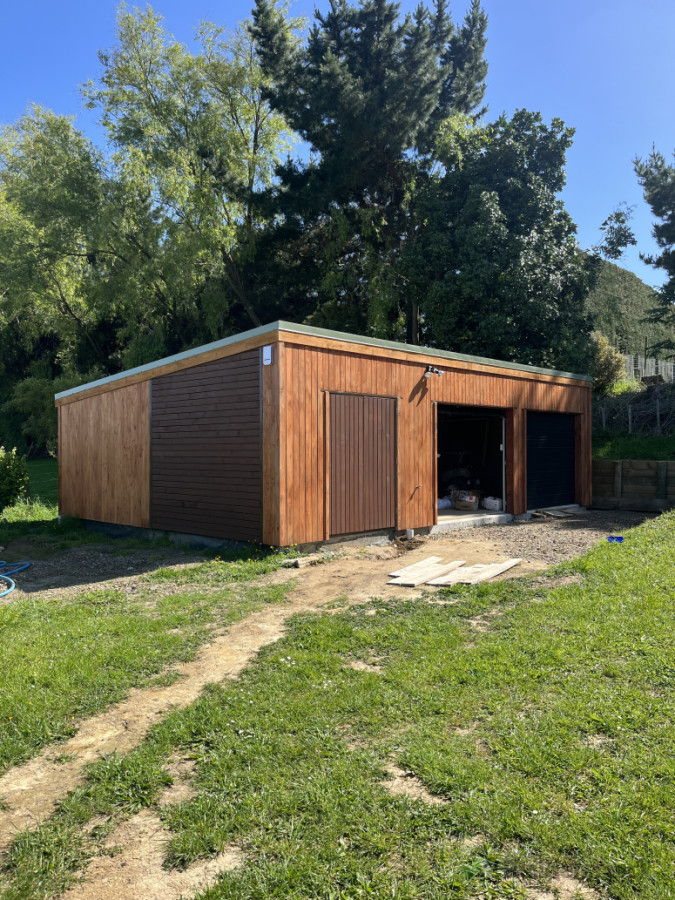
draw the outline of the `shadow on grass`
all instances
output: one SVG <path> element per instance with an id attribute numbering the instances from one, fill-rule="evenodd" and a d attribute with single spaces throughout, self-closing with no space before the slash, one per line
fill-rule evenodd
<path id="1" fill-rule="evenodd" d="M 50 589 L 95 584 L 111 580 L 148 574 L 169 566 L 203 563 L 216 559 L 228 563 L 265 561 L 276 553 L 275 549 L 261 545 L 247 545 L 230 549 L 216 549 L 175 544 L 166 536 L 155 539 L 127 535 L 113 536 L 92 530 L 79 520 L 63 518 L 59 523 L 55 508 L 37 504 L 25 504 L 6 510 L 0 520 L 0 559 L 11 563 L 28 561 L 32 565 L 16 579 L 20 592 L 31 596 Z"/>

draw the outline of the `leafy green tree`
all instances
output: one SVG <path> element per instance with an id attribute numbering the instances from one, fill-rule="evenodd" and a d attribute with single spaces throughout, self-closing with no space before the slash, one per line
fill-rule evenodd
<path id="1" fill-rule="evenodd" d="M 198 31 L 199 51 L 193 55 L 164 30 L 161 18 L 151 9 L 130 12 L 122 5 L 118 21 L 118 44 L 99 56 L 104 69 L 100 80 L 86 87 L 87 102 L 100 113 L 122 181 L 148 200 L 150 217 L 160 231 L 161 258 L 153 263 L 161 276 L 166 309 L 165 331 L 171 332 L 174 346 L 183 346 L 262 323 L 267 311 L 258 307 L 244 272 L 264 222 L 253 203 L 253 193 L 270 185 L 281 150 L 288 145 L 289 136 L 283 117 L 271 111 L 263 96 L 265 82 L 246 30 L 228 38 L 218 27 L 204 22 Z"/>
<path id="2" fill-rule="evenodd" d="M 35 108 L 14 126 L 5 129 L 0 139 L 0 282 L 2 286 L 0 316 L 5 327 L 21 319 L 25 339 L 36 338 L 43 331 L 58 332 L 62 355 L 70 355 L 80 340 L 88 343 L 92 355 L 102 362 L 102 352 L 92 333 L 95 321 L 86 286 L 91 224 L 96 222 L 103 203 L 100 172 L 94 148 L 73 126 L 69 119 Z"/>
<path id="3" fill-rule="evenodd" d="M 659 251 L 657 255 L 642 255 L 644 261 L 665 273 L 668 279 L 659 291 L 659 302 L 650 314 L 650 320 L 666 326 L 669 332 L 675 327 L 675 166 L 666 162 L 665 157 L 654 149 L 646 160 L 636 159 L 634 165 L 639 182 L 643 189 L 645 199 L 658 221 L 653 227 L 653 232 Z M 668 335 L 652 347 L 654 351 L 670 351 L 675 354 L 675 341 Z"/>
<path id="4" fill-rule="evenodd" d="M 414 214 L 418 224 L 415 238 L 406 246 L 402 268 L 410 293 L 420 302 L 424 343 L 443 348 L 531 364 L 579 370 L 590 365 L 589 323 L 583 310 L 591 275 L 586 255 L 578 249 L 575 226 L 558 196 L 563 186 L 565 157 L 574 133 L 556 118 L 548 127 L 538 114 L 520 110 L 510 119 L 503 117 L 491 125 L 477 126 L 465 116 L 453 116 L 440 129 L 436 146 L 438 166 L 417 196 Z"/>
<path id="5" fill-rule="evenodd" d="M 333 0 L 327 13 L 315 12 L 315 22 L 304 43 L 294 39 L 292 26 L 272 0 L 256 0 L 253 31 L 263 71 L 272 83 L 267 93 L 271 104 L 310 147 L 309 162 L 289 161 L 279 169 L 280 185 L 268 199 L 279 220 L 260 247 L 268 284 L 274 284 L 291 309 L 311 314 L 312 322 L 374 334 L 401 337 L 407 319 L 415 319 L 397 270 L 400 253 L 411 229 L 410 200 L 430 164 L 429 152 L 442 121 L 453 112 L 476 113 L 484 95 L 487 66 L 483 58 L 487 20 L 477 0 L 473 1 L 461 29 L 454 28 L 444 0 L 438 0 L 432 11 L 421 4 L 413 15 L 400 22 L 398 5 L 386 0 L 363 0 L 358 6 Z"/>

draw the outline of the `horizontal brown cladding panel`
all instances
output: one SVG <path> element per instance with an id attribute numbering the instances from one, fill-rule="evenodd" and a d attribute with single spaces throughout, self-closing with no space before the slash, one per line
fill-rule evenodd
<path id="1" fill-rule="evenodd" d="M 206 396 L 213 396 L 211 392 L 213 390 L 221 391 L 226 395 L 230 393 L 236 388 L 249 388 L 258 383 L 258 378 L 244 379 L 246 380 L 234 379 L 225 381 L 215 382 L 211 384 L 200 384 L 185 386 L 171 390 L 171 398 L 167 398 L 166 402 L 171 402 L 171 400 L 178 402 L 184 399 L 193 399 L 199 402 L 203 402 Z M 227 395 L 224 400 L 227 401 Z"/>
<path id="2" fill-rule="evenodd" d="M 254 420 L 259 408 L 257 398 L 249 396 L 251 392 L 245 392 L 240 388 L 233 389 L 232 393 L 244 393 L 246 399 L 242 398 L 241 402 L 237 402 L 234 397 L 217 397 L 218 393 L 226 394 L 229 388 L 219 388 L 210 395 L 208 401 L 201 400 L 191 396 L 180 398 L 171 398 L 163 402 L 157 413 L 162 418 L 177 417 L 184 412 L 185 405 L 189 404 L 195 412 L 199 411 L 203 413 L 217 413 L 215 420 L 221 419 L 225 421 L 244 421 L 248 419 Z"/>
<path id="3" fill-rule="evenodd" d="M 172 439 L 176 444 L 190 446 L 199 438 L 202 446 L 224 447 L 229 444 L 237 446 L 244 444 L 249 445 L 257 445 L 259 441 L 259 423 L 256 427 L 252 422 L 250 426 L 239 426 L 235 428 L 229 429 L 222 425 L 213 427 L 207 431 L 205 427 L 197 434 L 194 430 L 180 431 L 174 426 L 167 424 L 153 428 L 153 439 L 156 438 L 159 443 L 168 444 Z"/>
<path id="4" fill-rule="evenodd" d="M 172 479 L 176 477 L 176 466 L 185 466 L 192 465 L 195 461 L 195 453 L 201 450 L 199 457 L 199 465 L 205 466 L 210 474 L 216 473 L 219 468 L 224 469 L 233 459 L 237 461 L 239 471 L 245 469 L 259 467 L 262 456 L 259 447 L 252 447 L 248 449 L 240 443 L 211 450 L 202 447 L 178 446 L 163 449 L 155 443 L 153 450 L 154 467 L 153 471 L 155 475 L 169 474 Z M 188 472 L 187 477 L 191 479 L 194 475 Z"/>
<path id="5" fill-rule="evenodd" d="M 200 389 L 218 386 L 226 386 L 234 384 L 242 384 L 257 380 L 257 366 L 252 366 L 251 368 L 232 376 L 225 378 L 221 376 L 208 375 L 192 376 L 190 370 L 180 374 L 180 379 L 174 386 L 175 390 L 184 393 L 188 393 Z"/>
<path id="6" fill-rule="evenodd" d="M 197 525 L 203 523 L 204 525 L 219 526 L 240 522 L 252 525 L 259 524 L 259 517 L 252 514 L 248 508 L 231 506 L 221 515 L 209 515 L 208 522 L 204 522 L 204 513 L 209 511 L 206 507 L 198 505 L 158 505 L 155 511 L 156 517 L 164 520 L 171 519 Z"/>
<path id="7" fill-rule="evenodd" d="M 190 370 L 180 373 L 180 381 L 176 378 L 175 390 L 183 393 L 187 393 L 206 388 L 215 387 L 221 387 L 236 384 L 245 384 L 253 381 L 257 381 L 257 368 L 252 366 L 251 368 L 230 377 L 215 376 L 211 375 L 191 376 Z"/>
<path id="8" fill-rule="evenodd" d="M 198 523 L 204 521 L 204 514 L 210 512 L 210 508 L 204 503 L 191 503 L 187 501 L 183 503 L 169 504 L 158 504 L 154 512 L 161 517 L 171 517 L 184 519 L 186 522 L 191 521 Z M 208 523 L 216 525 L 238 520 L 254 523 L 259 521 L 259 517 L 251 512 L 250 507 L 230 505 L 219 514 L 208 514 Z"/>
<path id="9" fill-rule="evenodd" d="M 260 355 L 258 349 L 239 356 L 232 356 L 152 380 L 152 463 L 151 486 L 153 527 L 217 537 L 260 541 L 262 534 L 262 478 L 260 384 Z"/>
<path id="10" fill-rule="evenodd" d="M 248 502 L 258 496 L 258 491 L 254 488 L 241 488 L 232 482 L 219 482 L 208 485 L 182 484 L 178 483 L 174 485 L 158 483 L 153 477 L 152 484 L 152 495 L 158 502 L 163 498 L 169 500 L 173 497 L 188 500 L 192 499 L 201 503 L 205 500 L 210 500 L 215 491 L 227 492 L 227 503 L 231 503 L 236 500 Z"/>
<path id="11" fill-rule="evenodd" d="M 207 481 L 214 478 L 237 479 L 237 473 L 256 473 L 260 467 L 261 453 L 253 454 L 238 457 L 236 470 L 235 474 L 230 473 L 227 463 L 232 460 L 227 455 L 211 456 L 203 457 L 203 464 L 207 464 Z M 195 463 L 194 455 L 167 454 L 156 457 L 155 466 L 152 474 L 153 478 L 167 478 L 172 480 L 181 479 L 192 481 L 199 476 L 198 472 L 192 473 L 186 468 L 183 473 L 176 471 L 176 466 L 189 466 Z"/>
<path id="12" fill-rule="evenodd" d="M 193 414 L 190 418 L 186 417 L 185 412 L 172 411 L 168 413 L 163 411 L 153 415 L 153 419 L 158 426 L 175 427 L 189 429 L 191 421 L 193 430 L 197 421 L 203 421 L 203 426 L 212 429 L 234 426 L 245 426 L 254 427 L 259 418 L 257 412 L 253 414 L 247 411 L 235 414 L 230 414 L 221 407 L 210 410 L 202 410 L 193 406 Z M 186 400 L 186 407 L 193 405 Z"/>
<path id="13" fill-rule="evenodd" d="M 181 517 L 168 516 L 157 521 L 152 527 L 156 529 L 223 539 L 250 541 L 258 541 L 259 527 L 258 523 L 248 523 L 236 518 L 220 523 L 216 523 L 202 520 L 198 522 L 194 521 L 187 521 Z"/>
<path id="14" fill-rule="evenodd" d="M 198 436 L 203 446 L 212 445 L 216 447 L 224 447 L 228 445 L 238 446 L 243 444 L 254 445 L 259 441 L 259 424 L 257 432 L 254 424 L 247 428 L 228 429 L 224 424 L 208 429 L 203 425 L 198 433 L 194 430 L 182 431 L 167 423 L 153 429 L 153 439 L 160 443 L 168 444 L 172 440 L 178 445 L 191 446 L 196 445 Z"/>

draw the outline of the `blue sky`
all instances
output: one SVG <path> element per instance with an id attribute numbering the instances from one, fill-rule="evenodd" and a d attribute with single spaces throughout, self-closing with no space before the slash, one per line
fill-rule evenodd
<path id="1" fill-rule="evenodd" d="M 577 130 L 574 145 L 569 153 L 564 200 L 579 229 L 579 243 L 586 248 L 599 241 L 599 225 L 621 200 L 635 207 L 633 225 L 640 247 L 628 252 L 621 264 L 637 273 L 646 283 L 659 284 L 661 274 L 639 261 L 638 250 L 649 252 L 654 249 L 651 233 L 652 220 L 633 173 L 632 158 L 647 155 L 654 145 L 669 158 L 675 148 L 675 3 L 671 0 L 574 0 L 553 3 L 543 0 L 482 0 L 488 16 L 488 119 L 521 107 L 540 111 L 547 121 L 556 116 Z M 112 0 L 26 0 L 14 3 L 5 0 L 0 5 L 0 123 L 14 122 L 32 101 L 63 114 L 76 115 L 81 126 L 95 135 L 95 122 L 82 108 L 77 85 L 98 74 L 97 50 L 113 45 L 117 3 Z M 206 19 L 231 28 L 249 15 L 252 3 L 239 0 L 227 3 L 210 0 L 157 0 L 151 5 L 164 16 L 167 28 L 179 39 L 190 44 L 197 22 Z M 307 0 L 293 0 L 291 13 L 310 16 L 315 5 Z M 463 17 L 468 2 L 450 3 L 456 22 Z M 402 11 L 414 8 L 413 0 L 402 0 Z"/>

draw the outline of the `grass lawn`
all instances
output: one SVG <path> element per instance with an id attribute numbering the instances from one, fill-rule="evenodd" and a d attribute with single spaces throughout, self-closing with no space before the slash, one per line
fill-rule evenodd
<path id="1" fill-rule="evenodd" d="M 673 730 L 675 674 L 675 514 L 667 514 L 625 534 L 624 544 L 600 544 L 591 552 L 558 568 L 557 575 L 577 576 L 578 581 L 550 588 L 532 578 L 441 591 L 433 597 L 446 603 L 376 602 L 340 612 L 296 618 L 285 641 L 265 649 L 238 681 L 211 687 L 192 707 L 170 714 L 129 756 L 105 758 L 91 768 L 86 783 L 65 800 L 52 820 L 16 840 L 3 873 L 9 882 L 2 900 L 56 896 L 96 847 L 96 832 L 83 839 L 86 823 L 102 814 L 120 820 L 143 807 L 152 807 L 169 778 L 164 767 L 171 754 L 182 753 L 197 761 L 196 797 L 159 811 L 170 829 L 166 865 L 183 867 L 234 842 L 246 852 L 246 866 L 224 875 L 201 896 L 206 900 L 220 898 L 366 898 L 488 900 L 525 897 L 524 888 L 560 871 L 569 871 L 604 898 L 658 900 L 675 897 L 675 735 Z M 391 762 L 417 777 L 441 804 L 391 794 L 387 787 Z M 374 668 L 357 671 L 348 665 L 356 659 Z"/>
<path id="2" fill-rule="evenodd" d="M 607 432 L 593 434 L 593 459 L 626 460 L 630 459 L 649 460 L 675 460 L 675 435 L 656 437 L 646 437 L 638 435 L 624 436 L 617 436 Z"/>
<path id="3" fill-rule="evenodd" d="M 31 499 L 38 499 L 47 504 L 58 504 L 58 465 L 56 459 L 28 460 L 29 482 L 29 490 Z"/>

